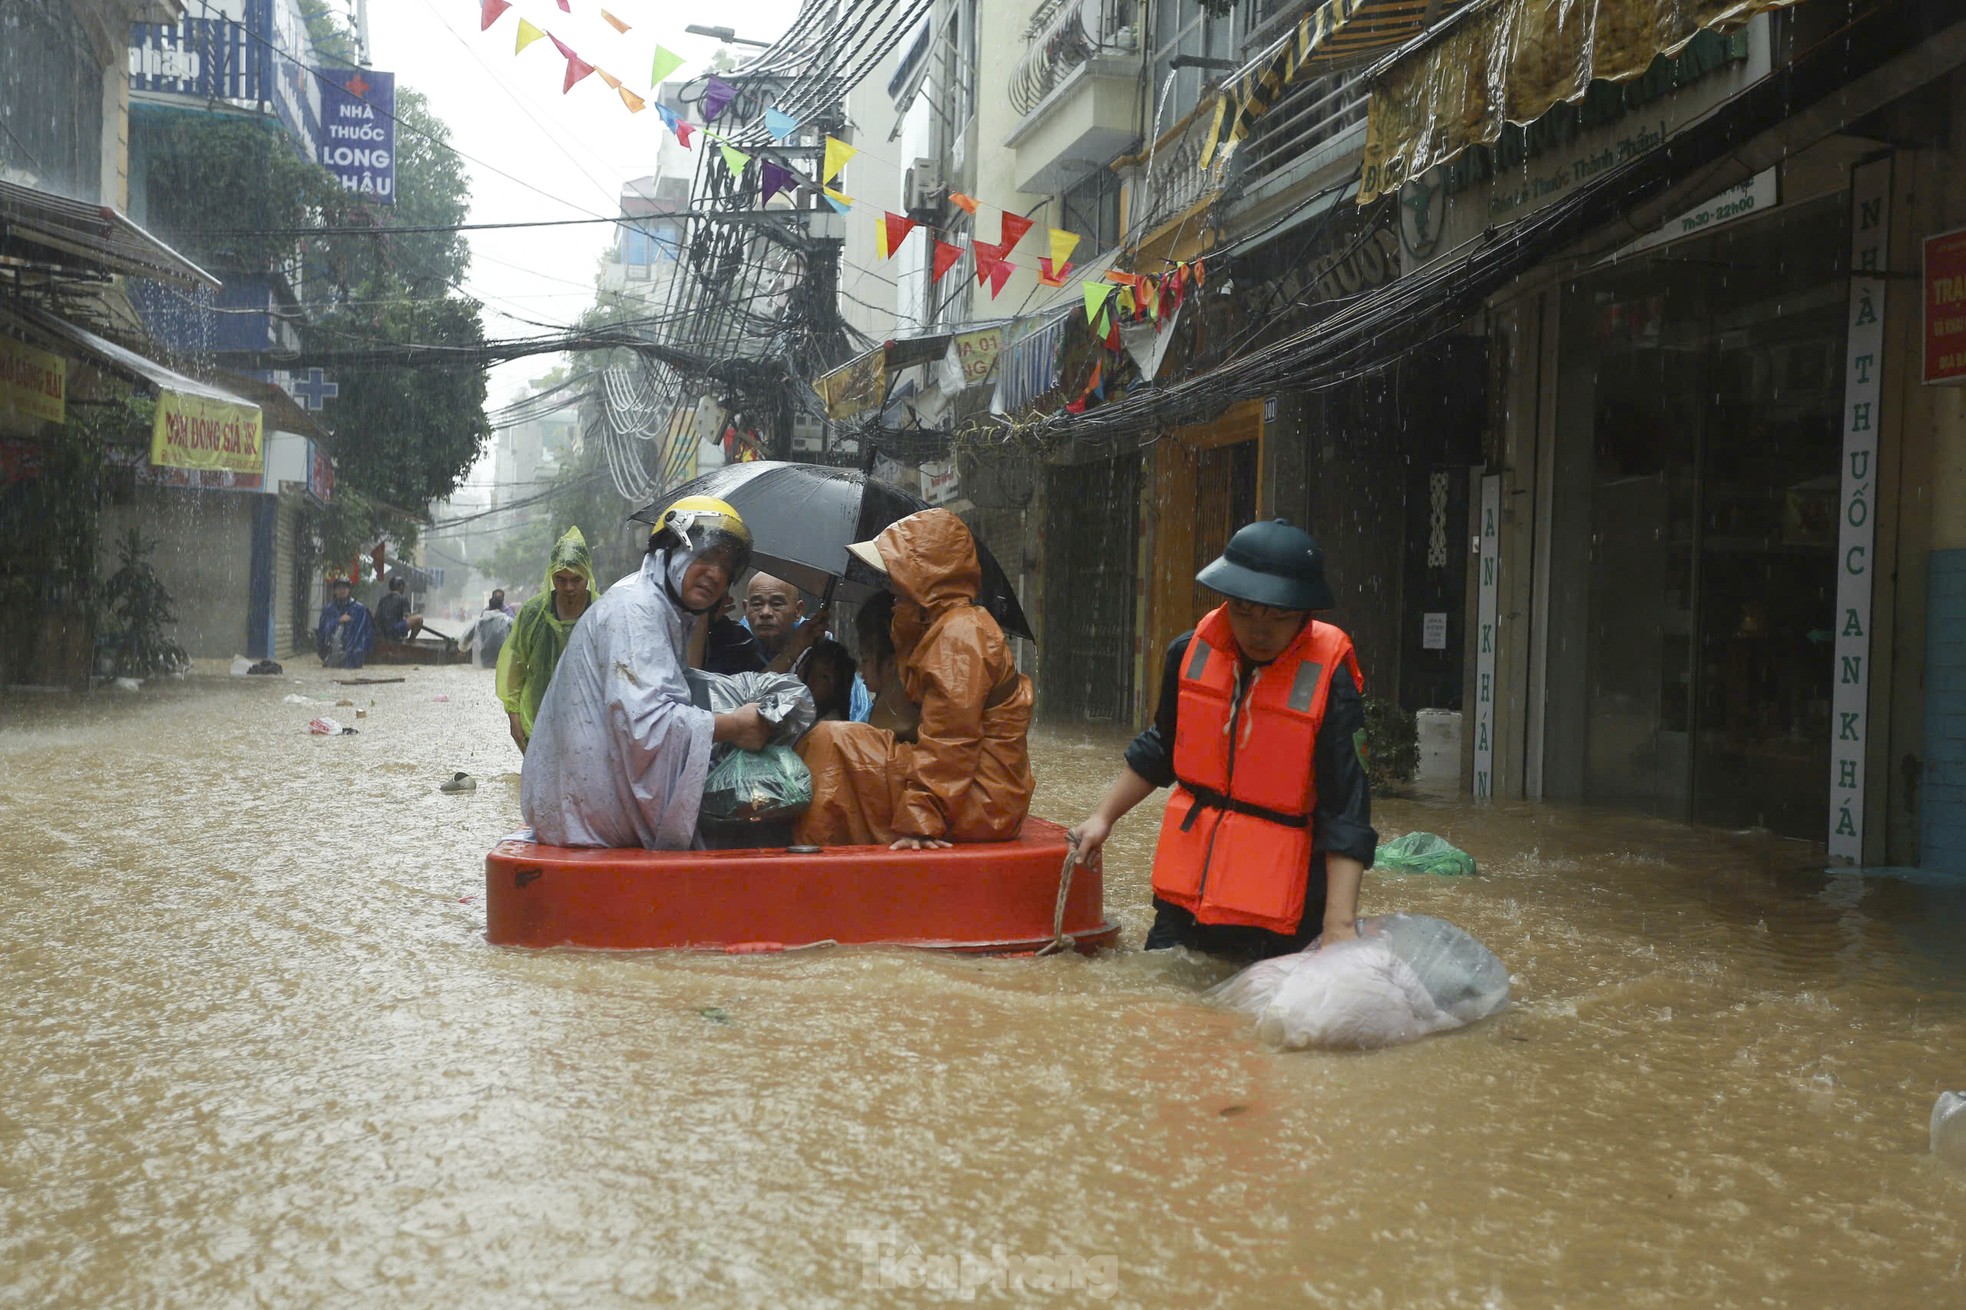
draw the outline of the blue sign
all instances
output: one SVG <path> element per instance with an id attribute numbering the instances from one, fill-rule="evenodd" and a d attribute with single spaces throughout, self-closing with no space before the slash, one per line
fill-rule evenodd
<path id="1" fill-rule="evenodd" d="M 394 74 L 364 69 L 317 69 L 321 95 L 321 117 L 316 159 L 345 189 L 382 204 L 394 204 Z"/>

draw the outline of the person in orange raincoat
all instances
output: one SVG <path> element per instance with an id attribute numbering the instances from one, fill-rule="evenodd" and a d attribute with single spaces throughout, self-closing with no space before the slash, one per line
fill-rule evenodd
<path id="1" fill-rule="evenodd" d="M 796 841 L 814 845 L 890 844 L 895 850 L 940 847 L 959 842 L 1009 840 L 1019 834 L 1034 789 L 1026 742 L 1034 697 L 1029 679 L 1018 672 L 1008 641 L 995 619 L 977 602 L 982 576 L 974 541 L 961 519 L 945 509 L 928 509 L 899 520 L 874 539 L 849 548 L 857 557 L 886 574 L 897 599 L 892 630 L 901 683 L 909 698 L 921 706 L 917 741 L 901 743 L 892 733 L 863 723 L 821 722 L 800 742 L 798 750 L 813 775 L 813 802 L 796 827 Z"/>

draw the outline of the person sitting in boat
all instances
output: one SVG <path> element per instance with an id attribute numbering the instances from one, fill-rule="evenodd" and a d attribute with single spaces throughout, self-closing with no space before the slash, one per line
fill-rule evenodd
<path id="1" fill-rule="evenodd" d="M 366 606 L 354 599 L 352 581 L 345 577 L 336 577 L 331 584 L 332 597 L 323 607 L 317 625 L 317 650 L 323 666 L 334 668 L 360 669 L 374 648 L 375 632 L 372 617 Z"/>
<path id="2" fill-rule="evenodd" d="M 891 628 L 898 683 L 921 710 L 913 744 L 869 723 L 819 723 L 798 746 L 813 776 L 813 802 L 795 829 L 798 843 L 821 845 L 884 843 L 895 849 L 943 848 L 955 842 L 1009 840 L 1019 834 L 1034 789 L 1026 738 L 1034 704 L 1030 680 L 1018 672 L 1006 636 L 987 610 L 976 603 L 982 576 L 974 539 L 957 515 L 940 508 L 921 511 L 892 524 L 874 540 L 849 547 L 854 555 L 886 575 L 896 597 Z"/>
<path id="3" fill-rule="evenodd" d="M 733 613 L 738 607 L 733 596 L 727 595 L 715 611 L 694 629 L 689 652 L 690 667 L 721 675 L 763 672 L 769 663 L 756 638 Z"/>
<path id="4" fill-rule="evenodd" d="M 910 700 L 901 683 L 891 629 L 894 612 L 894 595 L 885 592 L 858 607 L 855 624 L 861 658 L 854 686 L 852 721 L 869 723 L 894 734 L 898 741 L 914 742 L 921 707 Z"/>
<path id="5" fill-rule="evenodd" d="M 592 604 L 599 590 L 594 577 L 591 552 L 578 526 L 572 526 L 557 540 L 548 559 L 545 588 L 523 605 L 503 644 L 497 663 L 496 691 L 507 713 L 512 739 L 524 754 L 541 703 L 576 623 Z"/>
<path id="6" fill-rule="evenodd" d="M 685 673 L 691 631 L 713 612 L 751 556 L 751 535 L 732 506 L 710 497 L 686 497 L 665 509 L 652 532 L 643 565 L 595 600 L 575 626 L 537 712 L 522 767 L 521 808 L 538 841 L 549 845 L 682 850 L 693 846 L 713 742 L 727 741 L 747 750 L 763 749 L 773 728 L 753 703 L 720 715 L 694 706 Z"/>
<path id="7" fill-rule="evenodd" d="M 1359 670 L 1352 643 L 1343 631 L 1312 616 L 1335 605 L 1318 544 L 1309 534 L 1281 520 L 1246 525 L 1195 579 L 1226 600 L 1168 647 L 1155 721 L 1127 748 L 1124 767 L 1093 814 L 1072 831 L 1079 862 L 1097 870 L 1113 824 L 1160 786 L 1172 786 L 1151 871 L 1155 917 L 1143 949 L 1185 948 L 1239 958 L 1264 958 L 1301 951 L 1320 934 L 1327 943 L 1355 938 L 1359 885 L 1377 845 L 1362 754 L 1364 715 Z"/>
<path id="8" fill-rule="evenodd" d="M 375 623 L 382 635 L 396 641 L 413 641 L 422 630 L 424 619 L 423 614 L 410 612 L 406 579 L 400 575 L 390 579 L 387 592 L 379 602 L 374 615 Z"/>
<path id="9" fill-rule="evenodd" d="M 852 722 L 852 694 L 856 671 L 855 661 L 842 644 L 829 638 L 815 643 L 801 665 L 799 676 L 813 696 L 819 721 Z"/>

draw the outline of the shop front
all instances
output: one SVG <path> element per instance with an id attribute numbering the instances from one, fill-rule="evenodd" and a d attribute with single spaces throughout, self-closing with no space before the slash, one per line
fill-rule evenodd
<path id="1" fill-rule="evenodd" d="M 1837 594 L 1837 507 L 1847 290 L 1848 202 L 1833 196 L 1650 251 L 1567 283 L 1560 291 L 1547 560 L 1547 644 L 1543 792 L 1709 823 L 1821 840 L 1828 806 Z"/>

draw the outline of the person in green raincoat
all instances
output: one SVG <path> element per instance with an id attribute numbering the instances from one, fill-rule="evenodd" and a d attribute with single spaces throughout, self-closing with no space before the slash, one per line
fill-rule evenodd
<path id="1" fill-rule="evenodd" d="M 569 528 L 555 544 L 548 563 L 545 589 L 522 605 L 498 659 L 496 690 L 507 712 L 512 736 L 523 755 L 529 742 L 540 705 L 577 620 L 586 612 L 600 590 L 594 578 L 591 552 L 578 526 Z"/>

